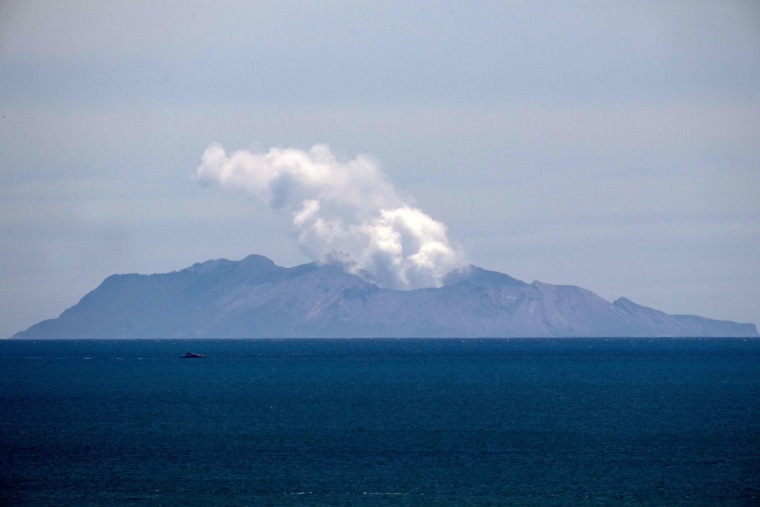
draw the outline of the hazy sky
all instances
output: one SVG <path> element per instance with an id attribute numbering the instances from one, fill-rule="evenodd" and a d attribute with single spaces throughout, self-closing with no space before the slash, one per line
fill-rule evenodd
<path id="1" fill-rule="evenodd" d="M 760 3 L 754 1 L 508 2 L 319 2 L 88 2 L 3 0 L 0 11 L 0 337 L 10 335 L 42 319 L 55 317 L 112 273 L 170 272 L 210 258 L 239 259 L 250 253 L 264 254 L 285 267 L 307 262 L 283 218 L 252 197 L 213 186 L 203 187 L 192 179 L 207 145 L 218 141 L 230 150 L 264 151 L 277 146 L 305 150 L 321 142 L 345 162 L 366 153 L 379 163 L 403 198 L 448 226 L 449 238 L 462 247 L 471 263 L 528 281 L 581 285 L 610 300 L 622 296 L 665 311 L 760 323 Z"/>

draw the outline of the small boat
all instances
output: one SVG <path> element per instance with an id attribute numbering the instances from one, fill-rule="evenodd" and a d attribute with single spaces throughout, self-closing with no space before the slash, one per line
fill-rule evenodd
<path id="1" fill-rule="evenodd" d="M 180 358 L 204 358 L 207 357 L 203 354 L 199 354 L 188 351 L 183 355 L 180 356 Z"/>

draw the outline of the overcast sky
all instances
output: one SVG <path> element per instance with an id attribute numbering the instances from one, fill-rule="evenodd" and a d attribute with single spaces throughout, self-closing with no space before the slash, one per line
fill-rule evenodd
<path id="1" fill-rule="evenodd" d="M 168 272 L 211 258 L 239 259 L 250 253 L 264 254 L 285 267 L 306 262 L 283 219 L 248 195 L 200 185 L 191 179 L 208 144 L 219 141 L 228 149 L 265 150 L 273 146 L 305 149 L 322 142 L 344 161 L 366 153 L 378 161 L 399 192 L 449 229 L 449 238 L 462 247 L 471 263 L 528 281 L 580 285 L 610 300 L 622 296 L 667 312 L 760 323 L 760 5 L 757 1 L 508 2 L 342 2 L 96 2 L 2 0 L 0 12 L 0 336 L 8 336 L 46 318 L 54 318 L 111 274 Z"/>

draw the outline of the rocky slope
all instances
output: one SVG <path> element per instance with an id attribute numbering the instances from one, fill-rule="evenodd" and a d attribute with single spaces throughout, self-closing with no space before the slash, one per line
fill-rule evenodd
<path id="1" fill-rule="evenodd" d="M 13 337 L 30 339 L 75 338 L 314 337 L 541 337 L 640 336 L 758 336 L 755 325 L 708 319 L 696 316 L 672 315 L 638 305 L 624 298 L 611 303 L 583 288 L 534 282 L 529 284 L 499 273 L 472 266 L 468 272 L 450 276 L 444 287 L 406 291 L 385 290 L 341 270 L 338 266 L 309 264 L 291 268 L 279 267 L 265 257 L 252 255 L 240 261 L 215 260 L 197 264 L 177 272 L 149 275 L 113 275 L 57 318 L 41 322 Z"/>

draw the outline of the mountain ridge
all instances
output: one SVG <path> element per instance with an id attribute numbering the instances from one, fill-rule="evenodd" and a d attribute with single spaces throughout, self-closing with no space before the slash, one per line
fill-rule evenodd
<path id="1" fill-rule="evenodd" d="M 693 315 L 671 315 L 635 303 L 624 297 L 610 303 L 591 291 L 575 286 L 521 281 L 502 273 L 473 266 L 448 276 L 441 287 L 401 291 L 381 288 L 345 271 L 338 265 L 310 263 L 290 268 L 280 267 L 264 256 L 252 254 L 239 261 L 218 259 L 197 263 L 182 270 L 159 274 L 113 274 L 57 318 L 44 320 L 12 336 L 21 339 L 74 338 L 158 338 L 417 337 L 509 337 L 722 336 L 758 337 L 755 325 L 706 318 Z"/>

